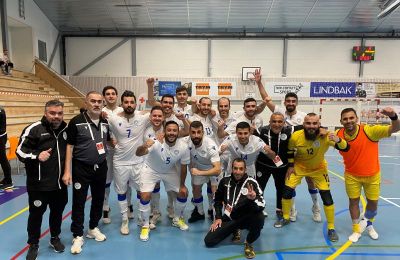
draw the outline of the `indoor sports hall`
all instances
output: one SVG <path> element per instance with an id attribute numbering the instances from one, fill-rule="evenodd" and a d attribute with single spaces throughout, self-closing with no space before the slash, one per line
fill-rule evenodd
<path id="1" fill-rule="evenodd" d="M 230 113 L 235 116 L 241 113 L 246 115 L 245 100 L 263 105 L 257 116 L 264 126 L 269 125 L 274 108 L 287 108 L 286 93 L 296 93 L 298 111 L 315 114 L 322 127 L 333 133 L 342 128 L 341 111 L 345 108 L 355 109 L 358 124 L 366 125 L 395 126 L 400 112 L 400 0 L 205 0 L 0 0 L 1 31 L 0 52 L 0 137 L 2 142 L 0 180 L 7 180 L 6 161 L 10 165 L 12 182 L 0 182 L 0 259 L 243 259 L 250 258 L 244 251 L 248 230 L 242 229 L 240 241 L 232 242 L 231 235 L 213 248 L 206 247 L 204 239 L 214 221 L 207 214 L 208 201 L 206 187 L 201 187 L 204 198 L 205 220 L 187 223 L 190 229 L 183 231 L 173 226 L 167 211 L 168 197 L 163 183 L 160 190 L 160 220 L 144 242 L 140 238 L 143 230 L 139 216 L 144 202 L 139 200 L 133 188 L 132 195 L 133 218 L 129 218 L 129 234 L 121 234 L 121 194 L 117 194 L 114 182 L 104 184 L 110 190 L 108 215 L 110 223 L 103 223 L 104 214 L 97 225 L 107 239 L 101 242 L 86 238 L 93 198 L 90 189 L 86 198 L 82 252 L 71 254 L 73 235 L 71 231 L 73 190 L 80 189 L 75 182 L 68 186 L 68 202 L 62 212 L 60 240 L 66 247 L 58 254 L 50 244 L 49 208 L 43 213 L 37 258 L 26 258 L 30 250 L 27 227 L 30 211 L 27 179 L 33 170 L 17 157 L 30 156 L 21 150 L 27 135 L 23 134 L 46 118 L 45 104 L 50 100 L 63 101 L 63 120 L 67 123 L 89 110 L 87 93 L 94 91 L 101 93 L 104 87 L 111 86 L 119 93 L 115 103 L 124 109 L 120 97 L 127 89 L 135 94 L 135 115 L 145 116 L 152 108 L 153 101 L 169 95 L 179 104 L 176 89 L 183 87 L 188 94 L 187 101 L 201 111 L 201 97 L 211 99 L 213 113 L 220 115 L 218 100 L 223 97 L 229 98 Z M 325 155 L 328 166 L 328 181 L 334 204 L 335 230 L 340 239 L 336 242 L 329 241 L 327 218 L 321 208 L 322 222 L 313 221 L 312 203 L 305 179 L 296 189 L 297 219 L 280 228 L 273 227 L 277 220 L 274 178 L 270 178 L 264 192 L 266 216 L 261 234 L 252 245 L 257 259 L 400 259 L 400 227 L 397 223 L 400 215 L 400 131 L 375 143 L 379 150 L 378 157 L 381 175 L 377 214 L 372 224 L 380 238 L 372 239 L 365 230 L 357 242 L 349 241 L 353 223 L 349 210 L 349 198 L 346 191 L 344 158 L 337 150 L 330 148 Z M 183 217 L 188 220 L 194 210 L 192 176 L 188 169 L 185 183 L 188 195 Z M 362 216 L 366 213 L 367 197 L 362 191 L 359 204 Z M 369 161 L 363 168 L 374 167 L 375 161 Z M 49 157 L 59 146 L 46 150 Z M 104 150 L 95 143 L 100 158 Z M 41 207 L 41 201 L 35 200 L 32 205 Z M 261 89 L 268 93 L 264 101 Z M 323 202 L 318 193 L 318 201 L 322 208 Z M 101 106 L 109 104 L 102 97 Z M 38 148 L 38 159 L 44 149 Z M 369 154 L 361 153 L 361 157 L 369 158 Z"/>

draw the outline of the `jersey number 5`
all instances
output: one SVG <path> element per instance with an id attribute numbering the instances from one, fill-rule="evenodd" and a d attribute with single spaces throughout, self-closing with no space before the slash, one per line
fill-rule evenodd
<path id="1" fill-rule="evenodd" d="M 170 164 L 171 163 L 171 159 L 172 158 L 168 157 L 166 159 L 166 164 Z"/>

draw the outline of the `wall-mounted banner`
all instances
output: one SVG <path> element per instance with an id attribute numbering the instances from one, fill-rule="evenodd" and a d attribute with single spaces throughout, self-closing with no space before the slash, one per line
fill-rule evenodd
<path id="1" fill-rule="evenodd" d="M 201 96 L 220 97 L 232 97 L 236 96 L 236 83 L 232 82 L 196 82 L 192 84 L 195 96 Z"/>
<path id="2" fill-rule="evenodd" d="M 310 97 L 327 97 L 336 98 L 355 97 L 356 91 L 356 83 L 354 82 L 311 82 L 310 91 Z"/>
<path id="3" fill-rule="evenodd" d="M 310 97 L 309 93 L 310 83 L 311 82 L 266 82 L 265 84 L 265 88 L 268 94 L 272 97 L 281 97 L 283 98 L 287 93 L 291 92 L 295 93 L 300 97 Z"/>

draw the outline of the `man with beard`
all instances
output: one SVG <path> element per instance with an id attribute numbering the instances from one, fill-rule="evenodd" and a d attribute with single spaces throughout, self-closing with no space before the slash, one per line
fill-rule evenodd
<path id="1" fill-rule="evenodd" d="M 243 107 L 244 113 L 238 117 L 237 117 L 235 121 L 228 125 L 228 126 L 225 130 L 221 127 L 218 128 L 218 136 L 219 138 L 223 138 L 227 136 L 236 132 L 236 125 L 240 122 L 247 122 L 251 127 L 251 133 L 258 130 L 262 125 L 263 127 L 263 121 L 261 117 L 257 115 L 257 101 L 253 98 L 248 98 L 244 101 L 244 105 Z"/>
<path id="2" fill-rule="evenodd" d="M 314 113 L 308 113 L 305 118 L 303 125 L 304 129 L 293 133 L 289 139 L 288 150 L 288 158 L 289 166 L 286 175 L 285 187 L 283 192 L 282 207 L 283 212 L 282 227 L 290 223 L 289 217 L 292 201 L 293 192 L 297 185 L 301 183 L 302 178 L 307 176 L 311 178 L 319 190 L 320 195 L 323 202 L 325 215 L 327 219 L 328 239 L 333 242 L 338 241 L 338 236 L 335 230 L 334 223 L 334 203 L 330 192 L 329 179 L 327 167 L 327 163 L 324 157 L 330 145 L 341 151 L 348 151 L 348 146 L 346 141 L 331 133 L 323 137 L 319 136 L 319 129 L 320 127 L 319 116 Z"/>
<path id="3" fill-rule="evenodd" d="M 271 112 L 279 112 L 283 114 L 285 118 L 285 124 L 288 126 L 293 126 L 302 125 L 306 113 L 297 110 L 298 101 L 298 97 L 296 93 L 290 92 L 285 95 L 284 102 L 284 107 L 277 105 L 273 103 L 271 98 L 266 91 L 262 83 L 262 79 L 261 70 L 256 69 L 254 75 L 261 97 L 265 100 L 267 105 Z M 315 222 L 322 222 L 320 211 L 321 211 L 317 195 L 318 195 L 318 191 L 310 178 L 306 177 L 306 181 L 308 186 L 308 190 L 313 202 L 312 211 L 313 215 L 312 217 Z M 291 211 L 290 220 L 294 222 L 297 218 L 297 211 L 295 207 L 294 198 Z M 296 192 L 294 190 L 293 198 L 296 196 Z"/>
<path id="4" fill-rule="evenodd" d="M 107 146 L 108 151 L 107 156 L 107 163 L 108 167 L 106 183 L 105 192 L 105 196 L 103 206 L 103 223 L 107 224 L 111 223 L 109 200 L 110 188 L 114 173 L 113 172 L 114 168 L 113 164 L 114 148 L 111 144 Z M 118 96 L 118 92 L 116 88 L 112 86 L 107 86 L 103 88 L 102 92 L 105 102 L 105 107 L 102 109 L 104 117 L 108 118 L 119 113 L 123 111 L 123 108 L 117 105 Z M 131 190 L 132 189 L 128 188 L 127 195 L 127 199 L 129 207 L 128 217 L 131 219 L 134 218 L 133 211 L 133 207 L 131 204 Z"/>
<path id="5" fill-rule="evenodd" d="M 160 106 L 155 106 L 151 108 L 150 117 L 150 125 L 145 131 L 143 138 L 143 144 L 149 139 L 156 139 L 161 140 L 164 135 L 164 129 L 163 127 L 164 117 L 162 109 Z M 155 229 L 157 222 L 161 219 L 160 202 L 160 182 L 158 182 L 155 187 L 151 195 L 151 217 L 149 225 L 150 229 Z"/>
<path id="6" fill-rule="evenodd" d="M 49 221 L 51 237 L 50 242 L 50 246 L 57 252 L 63 252 L 65 247 L 61 242 L 59 236 L 61 232 L 62 215 L 68 200 L 67 188 L 61 180 L 64 170 L 64 163 L 67 143 L 66 124 L 63 120 L 63 103 L 57 100 L 51 100 L 46 103 L 44 116 L 41 120 L 30 125 L 23 130 L 17 150 L 17 155 L 20 160 L 25 163 L 26 169 L 28 198 L 29 202 L 28 233 L 28 243 L 30 247 L 27 254 L 26 259 L 31 260 L 36 259 L 38 255 L 40 232 L 43 215 L 49 205 L 50 210 Z"/>
<path id="7" fill-rule="evenodd" d="M 380 113 L 387 116 L 391 119 L 391 125 L 379 125 L 369 126 L 371 125 L 358 124 L 358 118 L 356 112 L 353 108 L 345 108 L 341 113 L 341 119 L 340 121 L 344 128 L 340 129 L 337 134 L 341 138 L 346 140 L 351 145 L 348 153 L 339 152 L 344 158 L 345 172 L 344 174 L 345 180 L 346 191 L 349 198 L 349 210 L 353 225 L 353 233 L 349 238 L 350 241 L 357 242 L 365 228 L 372 239 L 378 239 L 378 234 L 375 230 L 372 224 L 377 214 L 377 210 L 380 191 L 380 187 L 381 177 L 379 161 L 379 140 L 386 137 L 400 130 L 400 122 L 396 113 L 392 108 L 388 107 L 383 109 Z M 362 188 L 363 188 L 367 199 L 366 211 L 360 221 L 360 215 L 359 202 Z"/>
<path id="8" fill-rule="evenodd" d="M 174 206 L 174 216 L 172 221 L 172 225 L 184 231 L 189 228 L 185 222 L 183 215 L 187 200 L 188 192 L 185 183 L 187 172 L 187 167 L 190 162 L 190 154 L 187 144 L 182 138 L 178 139 L 179 133 L 179 127 L 177 123 L 173 121 L 168 121 L 165 125 L 163 142 L 156 140 L 148 139 L 143 145 L 139 146 L 136 152 L 137 157 L 147 155 L 142 168 L 140 186 L 141 194 L 140 207 L 143 223 L 140 236 L 141 241 L 148 241 L 150 228 L 149 229 L 150 206 L 151 193 L 154 189 L 155 185 L 162 180 L 167 191 L 173 191 L 176 195 L 176 200 Z M 181 166 L 179 174 L 177 173 L 175 168 L 177 164 Z"/>
<path id="9" fill-rule="evenodd" d="M 192 185 L 193 197 L 192 202 L 195 207 L 188 221 L 190 223 L 205 219 L 203 204 L 202 188 L 203 184 L 207 184 L 210 180 L 210 176 L 218 176 L 220 173 L 220 159 L 215 142 L 210 138 L 204 135 L 203 124 L 199 121 L 193 121 L 190 126 L 190 134 L 189 147 L 191 158 L 191 164 L 190 169 L 192 176 Z"/>
<path id="10" fill-rule="evenodd" d="M 98 229 L 98 223 L 102 215 L 102 207 L 104 199 L 106 178 L 107 174 L 106 149 L 106 143 L 110 140 L 108 122 L 101 117 L 103 102 L 103 98 L 101 94 L 95 91 L 91 91 L 86 95 L 85 102 L 87 110 L 71 119 L 67 129 L 67 143 L 64 175 L 62 179 L 65 184 L 69 185 L 73 183 L 73 194 L 71 230 L 74 238 L 72 243 L 71 254 L 77 254 L 81 253 L 84 242 L 83 236 L 84 220 L 84 213 L 88 190 L 90 185 L 92 199 L 90 213 L 89 229 L 86 237 L 98 241 L 104 241 L 107 237 Z"/>
<path id="11" fill-rule="evenodd" d="M 142 143 L 145 130 L 150 126 L 149 115 L 135 114 L 136 102 L 136 98 L 133 92 L 126 90 L 121 96 L 121 100 L 123 111 L 116 115 L 109 117 L 110 130 L 116 141 L 115 152 L 113 159 L 114 165 L 115 189 L 118 196 L 118 200 L 122 217 L 122 222 L 120 230 L 121 234 L 125 235 L 129 235 L 128 204 L 126 195 L 129 185 L 139 192 L 140 170 L 144 159 L 135 155 L 137 149 Z"/>
<path id="12" fill-rule="evenodd" d="M 251 244 L 257 240 L 264 225 L 264 218 L 262 211 L 265 206 L 265 202 L 258 184 L 256 180 L 250 177 L 246 173 L 246 165 L 243 159 L 237 158 L 233 160 L 231 168 L 232 175 L 221 180 L 215 195 L 215 207 L 216 213 L 215 220 L 211 226 L 209 231 L 204 239 L 206 247 L 214 247 L 236 230 L 241 229 L 245 229 L 249 230 L 245 243 L 244 251 L 246 258 L 251 259 L 255 257 L 255 252 Z"/>

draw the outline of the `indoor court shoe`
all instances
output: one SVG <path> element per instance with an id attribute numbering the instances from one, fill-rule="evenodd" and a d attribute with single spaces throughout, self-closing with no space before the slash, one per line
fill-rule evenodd
<path id="1" fill-rule="evenodd" d="M 124 235 L 128 235 L 129 233 L 129 220 L 127 219 L 123 220 L 122 221 L 120 231 L 121 234 Z"/>
<path id="2" fill-rule="evenodd" d="M 249 244 L 246 242 L 245 241 L 244 254 L 245 252 L 245 257 L 248 259 L 252 259 L 256 256 L 253 246 Z"/>
<path id="3" fill-rule="evenodd" d="M 89 229 L 87 234 L 86 237 L 91 239 L 95 239 L 96 241 L 101 242 L 105 240 L 106 240 L 106 236 L 102 233 L 101 232 L 98 227 L 97 229 L 97 227 L 93 229 Z"/>
<path id="4" fill-rule="evenodd" d="M 72 240 L 71 253 L 74 254 L 78 254 L 82 252 L 82 247 L 84 243 L 84 240 L 82 236 L 78 236 L 76 237 Z"/>
<path id="5" fill-rule="evenodd" d="M 367 221 L 368 223 L 367 219 L 366 219 L 363 217 L 362 217 L 359 223 L 360 228 L 360 232 L 361 234 L 365 231 L 368 224 Z"/>
<path id="6" fill-rule="evenodd" d="M 328 239 L 332 242 L 336 242 L 340 239 L 339 238 L 335 230 L 333 229 L 329 229 L 328 232 Z"/>
<path id="7" fill-rule="evenodd" d="M 185 231 L 189 229 L 188 225 L 187 225 L 182 217 L 179 218 L 175 217 L 172 222 L 172 225 L 179 228 L 180 230 Z"/>
<path id="8" fill-rule="evenodd" d="M 274 227 L 279 228 L 283 227 L 284 226 L 289 225 L 291 221 L 283 218 L 275 222 Z"/>
<path id="9" fill-rule="evenodd" d="M 53 239 L 53 236 L 50 240 L 49 245 L 53 248 L 55 252 L 59 253 L 64 252 L 65 248 L 64 244 L 61 241 L 59 237 L 54 237 Z"/>
<path id="10" fill-rule="evenodd" d="M 236 229 L 238 230 L 234 231 L 231 241 L 234 243 L 239 243 L 241 239 L 241 231 L 240 229 Z"/>
<path id="11" fill-rule="evenodd" d="M 128 213 L 128 218 L 130 219 L 134 219 L 134 213 L 133 206 L 131 205 L 129 205 L 128 210 L 129 208 Z"/>
<path id="12" fill-rule="evenodd" d="M 148 241 L 149 240 L 149 236 L 150 228 L 148 227 L 142 227 L 140 235 L 140 240 L 146 242 L 144 241 Z"/>
<path id="13" fill-rule="evenodd" d="M 348 239 L 352 242 L 354 243 L 358 242 L 359 238 L 361 237 L 361 233 L 355 232 L 353 232 L 349 237 Z"/>
<path id="14" fill-rule="evenodd" d="M 375 230 L 373 226 L 374 225 L 370 225 L 366 227 L 367 232 L 371 239 L 377 240 L 379 237 L 378 233 Z"/>
<path id="15" fill-rule="evenodd" d="M 150 229 L 155 229 L 158 222 L 161 218 L 161 213 L 156 211 L 154 211 L 150 220 L 150 226 L 149 224 Z"/>
<path id="16" fill-rule="evenodd" d="M 0 185 L 0 190 L 5 189 L 3 190 L 10 189 L 14 188 L 14 186 L 12 182 L 1 182 Z"/>
<path id="17" fill-rule="evenodd" d="M 274 227 L 277 228 L 281 227 L 281 222 L 283 218 L 283 214 L 282 211 L 277 211 L 276 214 L 276 219 L 277 219 L 274 224 Z"/>
<path id="18" fill-rule="evenodd" d="M 312 213 L 313 213 L 312 217 L 315 222 L 322 222 L 321 213 L 321 211 L 319 205 L 313 205 L 312 209 Z"/>
<path id="19" fill-rule="evenodd" d="M 289 218 L 291 222 L 296 222 L 297 218 L 297 211 L 296 209 L 292 209 L 290 213 L 290 214 Z"/>
<path id="20" fill-rule="evenodd" d="M 39 245 L 37 244 L 31 244 L 29 248 L 26 256 L 26 260 L 36 260 L 38 255 L 39 247 Z"/>
<path id="21" fill-rule="evenodd" d="M 111 210 L 111 209 L 107 211 L 105 210 L 103 210 L 103 223 L 105 224 L 109 224 L 111 223 L 111 219 L 109 215 Z"/>
<path id="22" fill-rule="evenodd" d="M 200 220 L 205 220 L 205 216 L 203 213 L 203 215 L 199 213 L 197 207 L 195 207 L 191 214 L 191 216 L 188 220 L 189 223 L 193 223 Z"/>

